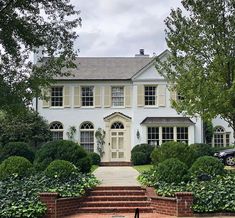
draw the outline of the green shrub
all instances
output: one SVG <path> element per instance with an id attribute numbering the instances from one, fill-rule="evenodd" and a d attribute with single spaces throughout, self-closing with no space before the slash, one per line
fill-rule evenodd
<path id="1" fill-rule="evenodd" d="M 91 170 L 92 165 L 92 161 L 90 157 L 91 156 L 87 156 L 83 158 L 78 161 L 78 166 L 81 172 L 86 173 L 90 172 Z"/>
<path id="2" fill-rule="evenodd" d="M 5 159 L 11 156 L 19 156 L 24 157 L 30 161 L 33 162 L 35 156 L 33 151 L 29 146 L 27 143 L 21 142 L 11 142 L 5 145 L 0 147 L 0 162 L 1 162 Z"/>
<path id="3" fill-rule="evenodd" d="M 137 152 L 141 152 L 145 154 L 145 162 L 142 164 L 147 164 L 151 163 L 151 157 L 150 157 L 152 152 L 154 148 L 153 146 L 146 144 L 141 144 L 137 145 L 132 149 L 131 154 L 132 155 Z"/>
<path id="4" fill-rule="evenodd" d="M 40 192 L 57 192 L 62 197 L 78 197 L 84 195 L 86 190 L 90 189 L 96 186 L 98 182 L 94 175 L 89 174 L 75 173 L 62 180 L 59 178 L 55 178 L 47 177 L 42 174 L 38 174 L 28 177 L 24 179 L 16 178 L 10 178 L 6 180 L 0 182 L 0 217 L 3 218 L 17 217 L 24 218 L 28 217 L 37 218 L 44 217 L 47 207 L 40 200 L 38 194 Z"/>
<path id="5" fill-rule="evenodd" d="M 159 164 L 156 169 L 157 171 L 157 178 L 156 178 L 159 182 L 174 183 L 178 183 L 182 182 L 187 174 L 187 165 L 176 158 L 172 158 L 168 159 Z"/>
<path id="6" fill-rule="evenodd" d="M 92 153 L 89 153 L 89 155 L 91 159 L 92 163 L 92 165 L 99 165 L 101 161 L 100 155 L 94 152 L 90 152 Z"/>
<path id="7" fill-rule="evenodd" d="M 211 146 L 211 145 L 200 143 L 194 143 L 196 144 L 191 144 L 190 147 L 195 153 L 195 158 L 197 159 L 198 157 L 205 156 L 209 156 L 213 155 L 213 150 Z"/>
<path id="8" fill-rule="evenodd" d="M 209 156 L 202 156 L 204 157 L 199 157 L 194 163 L 190 169 L 190 173 L 193 177 L 197 177 L 197 178 L 202 175 L 207 175 L 213 177 L 217 175 L 223 175 L 225 172 L 223 163 L 221 163 L 221 161 L 216 158 Z"/>
<path id="9" fill-rule="evenodd" d="M 146 154 L 142 152 L 133 152 L 131 156 L 131 160 L 134 165 L 141 165 L 146 164 Z"/>
<path id="10" fill-rule="evenodd" d="M 84 158 L 88 157 L 88 155 L 86 151 L 80 146 L 76 143 L 71 141 L 63 140 L 59 140 L 57 141 L 49 142 L 44 145 L 37 151 L 35 159 L 35 164 L 38 170 L 44 170 L 49 164 L 51 162 L 54 160 L 66 160 L 71 162 L 83 172 L 89 172 L 91 167 L 91 162 L 90 158 L 84 159 Z M 84 163 L 80 160 L 84 160 L 88 166 L 84 166 Z"/>
<path id="11" fill-rule="evenodd" d="M 167 142 L 162 144 L 161 147 L 155 148 L 151 154 L 152 162 L 156 165 L 170 158 L 176 158 L 183 162 L 189 167 L 190 167 L 195 160 L 195 154 L 193 150 L 188 145 L 184 143 L 176 142 L 170 141 L 172 142 Z"/>
<path id="12" fill-rule="evenodd" d="M 63 179 L 68 177 L 72 174 L 76 172 L 77 172 L 77 168 L 71 162 L 63 160 L 54 160 L 56 161 L 52 161 L 48 166 L 45 171 L 45 175 L 52 178 L 59 177 L 57 178 Z"/>
<path id="13" fill-rule="evenodd" d="M 11 156 L 3 161 L 0 166 L 0 180 L 5 179 L 14 175 L 21 177 L 23 177 L 28 175 L 33 172 L 32 171 L 33 167 L 29 160 L 25 159 L 27 158 L 16 156 Z"/>

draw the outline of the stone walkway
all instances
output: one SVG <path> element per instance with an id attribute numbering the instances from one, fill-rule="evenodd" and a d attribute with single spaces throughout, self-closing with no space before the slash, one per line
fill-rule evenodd
<path id="1" fill-rule="evenodd" d="M 139 173 L 138 171 L 131 167 L 118 167 L 114 166 L 116 167 L 101 167 L 97 168 L 94 172 L 94 174 L 101 182 L 101 186 L 140 186 L 139 182 L 137 180 Z"/>

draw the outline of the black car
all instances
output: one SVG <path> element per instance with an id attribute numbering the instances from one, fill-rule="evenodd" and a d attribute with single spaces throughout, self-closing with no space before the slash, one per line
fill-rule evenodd
<path id="1" fill-rule="evenodd" d="M 235 164 L 235 148 L 231 149 L 224 150 L 214 153 L 214 156 L 218 158 L 225 164 L 229 166 L 234 166 Z"/>

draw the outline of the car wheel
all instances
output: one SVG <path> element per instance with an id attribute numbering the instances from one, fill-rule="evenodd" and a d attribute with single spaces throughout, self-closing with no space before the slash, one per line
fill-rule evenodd
<path id="1" fill-rule="evenodd" d="M 225 161 L 226 163 L 226 165 L 230 166 L 234 166 L 235 165 L 235 161 L 233 156 L 227 156 Z"/>

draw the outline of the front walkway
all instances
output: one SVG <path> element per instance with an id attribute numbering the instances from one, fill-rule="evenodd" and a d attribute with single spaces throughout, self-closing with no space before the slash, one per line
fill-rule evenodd
<path id="1" fill-rule="evenodd" d="M 101 167 L 97 168 L 94 172 L 94 174 L 101 183 L 100 187 L 101 186 L 140 186 L 140 184 L 137 180 L 139 173 L 138 171 L 131 167 L 118 167 L 114 166 L 116 167 Z"/>

